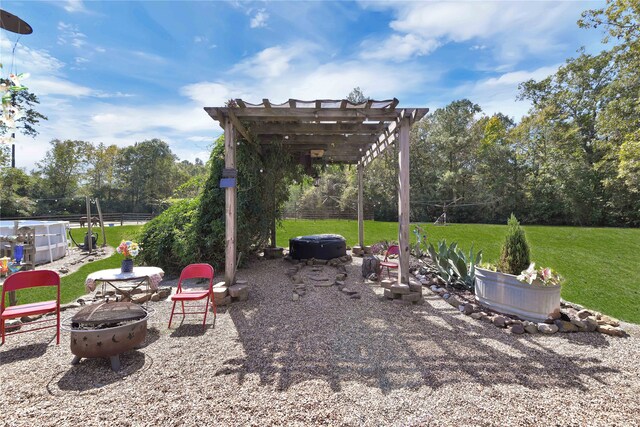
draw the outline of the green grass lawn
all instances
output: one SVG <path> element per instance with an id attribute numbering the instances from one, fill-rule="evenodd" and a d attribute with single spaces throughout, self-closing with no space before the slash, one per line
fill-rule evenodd
<path id="1" fill-rule="evenodd" d="M 84 282 L 88 274 L 100 270 L 120 267 L 122 255 L 115 253 L 112 256 L 86 264 L 81 267 L 75 272 L 61 278 L 61 302 L 64 303 L 72 301 L 80 296 L 85 294 Z M 142 226 L 128 226 L 106 227 L 105 232 L 108 245 L 114 247 L 118 245 L 124 237 L 128 239 L 136 236 Z M 34 288 L 17 291 L 17 297 L 20 304 L 51 299 L 55 299 L 55 292 L 50 288 Z M 72 229 L 72 234 L 75 240 L 79 243 L 83 241 L 87 229 Z M 99 231 L 98 246 L 102 245 L 102 235 Z"/>
<path id="2" fill-rule="evenodd" d="M 532 260 L 540 266 L 551 266 L 567 279 L 562 290 L 563 298 L 603 312 L 629 322 L 640 323 L 640 311 L 637 306 L 640 301 L 640 229 L 558 227 L 540 226 L 524 226 L 532 251 Z M 425 228 L 431 243 L 445 238 L 448 242 L 455 240 L 466 251 L 473 242 L 475 249 L 483 249 L 484 261 L 493 262 L 497 261 L 506 230 L 506 225 L 455 224 L 444 227 L 427 224 Z M 357 243 L 357 222 L 344 220 L 285 220 L 278 229 L 278 245 L 288 247 L 288 239 L 295 236 L 322 233 L 334 233 L 344 235 L 349 246 Z M 62 278 L 62 302 L 68 302 L 84 294 L 84 282 L 88 274 L 97 270 L 120 267 L 122 256 L 115 254 L 108 258 L 82 266 L 78 271 Z M 397 240 L 398 223 L 365 221 L 365 244 L 372 244 L 381 240 Z M 107 242 L 114 247 L 124 238 L 130 238 L 138 233 L 140 226 L 107 227 Z M 52 294 L 45 295 L 41 289 L 23 291 L 18 296 L 20 303 L 52 298 Z M 72 234 L 77 241 L 83 238 L 85 230 L 75 229 Z"/>
<path id="3" fill-rule="evenodd" d="M 640 323 L 640 229 L 524 226 L 531 249 L 532 260 L 539 266 L 551 266 L 567 279 L 562 289 L 562 298 L 633 323 Z M 466 251 L 473 243 L 475 249 L 483 249 L 483 262 L 496 262 L 507 230 L 506 225 L 464 224 L 454 224 L 445 226 L 423 225 L 427 232 L 429 243 L 444 239 L 448 242 L 455 241 Z M 336 233 L 345 237 L 348 245 L 357 244 L 357 222 L 342 220 L 288 220 L 283 222 L 278 232 L 278 245 L 288 247 L 288 238 L 302 235 L 324 233 Z M 372 244 L 381 240 L 397 240 L 398 224 L 392 223 L 365 221 L 365 244 Z"/>

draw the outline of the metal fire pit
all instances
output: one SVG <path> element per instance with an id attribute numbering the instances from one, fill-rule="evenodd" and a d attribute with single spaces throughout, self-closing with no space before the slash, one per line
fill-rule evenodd
<path id="1" fill-rule="evenodd" d="M 110 358 L 111 368 L 115 371 L 120 369 L 120 354 L 130 350 L 142 343 L 146 337 L 149 312 L 142 307 L 130 302 L 112 302 L 89 305 L 83 308 L 71 318 L 71 326 L 66 328 L 71 332 L 71 351 L 75 356 L 71 364 L 78 364 L 82 358 Z"/>

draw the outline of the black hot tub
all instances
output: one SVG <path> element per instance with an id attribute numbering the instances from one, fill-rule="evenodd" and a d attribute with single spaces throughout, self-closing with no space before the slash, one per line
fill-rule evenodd
<path id="1" fill-rule="evenodd" d="M 292 258 L 297 259 L 308 259 L 313 258 L 327 260 L 341 257 L 346 255 L 346 242 L 343 236 L 331 234 L 318 234 L 320 235 L 300 236 L 289 240 L 289 253 Z"/>

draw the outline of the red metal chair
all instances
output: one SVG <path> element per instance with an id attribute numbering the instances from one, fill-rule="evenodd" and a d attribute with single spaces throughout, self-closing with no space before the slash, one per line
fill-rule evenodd
<path id="1" fill-rule="evenodd" d="M 177 302 L 181 302 L 182 308 L 182 313 L 177 313 L 182 315 L 184 320 L 186 314 L 204 314 L 203 327 L 206 328 L 206 318 L 210 300 L 213 306 L 214 320 L 216 317 L 216 307 L 212 292 L 214 275 L 214 269 L 210 264 L 193 264 L 189 265 L 182 270 L 178 284 L 177 293 L 171 297 L 173 305 L 168 327 L 170 329 Z M 195 279 L 197 278 L 209 279 L 208 289 L 204 290 L 200 289 L 196 290 L 182 290 L 182 282 L 187 279 Z M 205 311 L 185 311 L 185 302 L 202 300 L 206 299 Z"/>
<path id="2" fill-rule="evenodd" d="M 388 276 L 390 279 L 390 269 L 398 269 L 398 263 L 389 261 L 389 255 L 398 255 L 399 257 L 400 251 L 398 245 L 390 245 L 385 253 L 384 261 L 380 262 L 380 267 L 381 273 L 384 268 L 388 269 L 387 270 Z"/>
<path id="3" fill-rule="evenodd" d="M 3 284 L 2 295 L 0 306 L 0 331 L 2 338 L 2 344 L 5 344 L 5 336 L 34 331 L 54 327 L 56 327 L 56 344 L 60 343 L 60 277 L 56 272 L 49 270 L 31 270 L 33 271 L 18 272 L 8 277 Z M 42 287 L 46 286 L 51 287 L 56 287 L 56 300 L 45 301 L 5 307 L 6 295 L 9 292 L 27 288 Z M 9 319 L 19 318 L 26 316 L 44 314 L 46 313 L 56 313 L 55 325 L 50 325 L 13 332 L 7 334 L 5 330 L 5 321 Z M 54 321 L 54 319 L 45 319 L 28 323 L 30 325 Z"/>

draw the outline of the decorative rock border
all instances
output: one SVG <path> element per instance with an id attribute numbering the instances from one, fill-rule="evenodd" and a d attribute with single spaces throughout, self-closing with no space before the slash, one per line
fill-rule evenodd
<path id="1" fill-rule="evenodd" d="M 533 334 L 539 333 L 546 334 L 584 332 L 597 332 L 611 336 L 622 337 L 628 336 L 626 331 L 620 327 L 620 321 L 616 319 L 593 310 L 586 309 L 582 306 L 563 300 L 559 311 L 555 312 L 546 321 L 537 323 L 523 320 L 515 316 L 499 313 L 482 306 L 473 299 L 457 290 L 445 287 L 444 281 L 436 275 L 436 270 L 429 266 L 417 268 L 413 268 L 412 272 L 418 281 L 424 286 L 428 286 L 431 291 L 442 298 L 453 307 L 473 319 L 490 323 L 499 328 L 508 329 L 512 333 L 517 335 L 526 333 Z"/>

